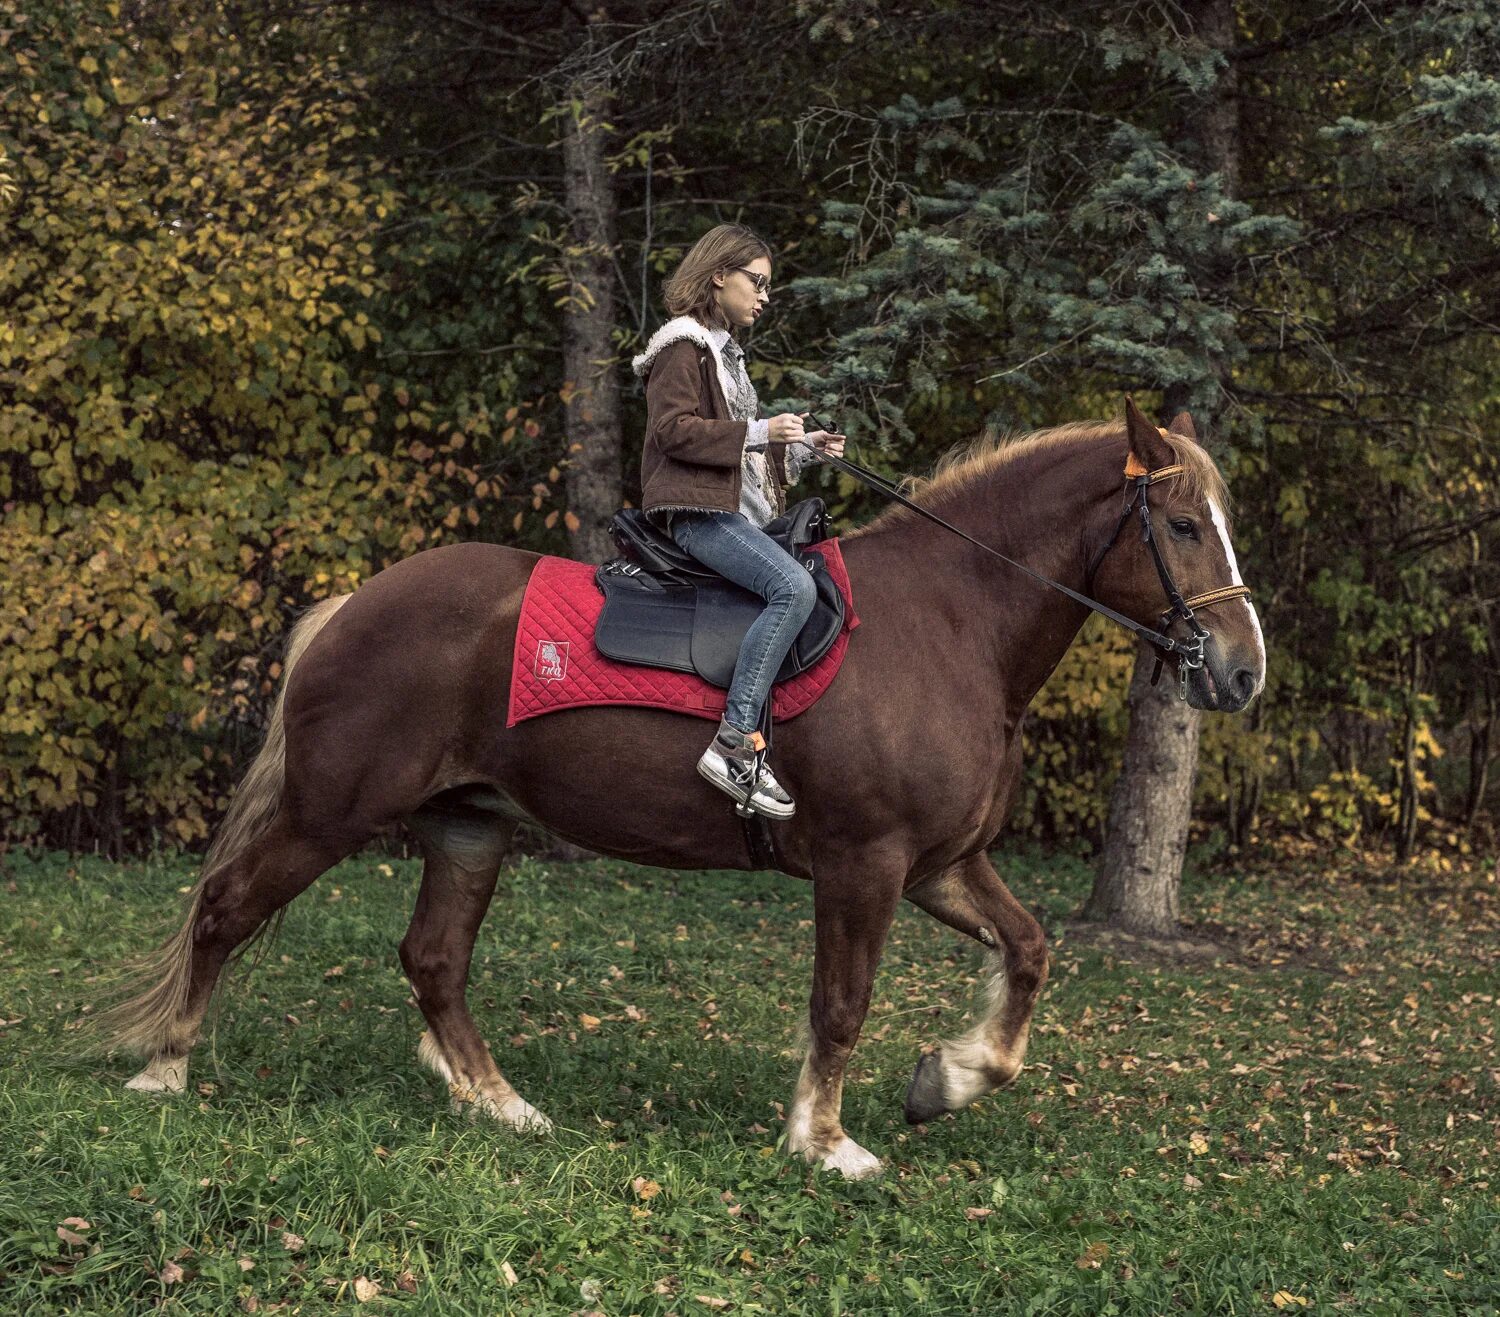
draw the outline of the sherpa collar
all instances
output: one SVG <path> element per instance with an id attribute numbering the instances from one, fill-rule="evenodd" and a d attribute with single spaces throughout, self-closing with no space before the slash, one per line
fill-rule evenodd
<path id="1" fill-rule="evenodd" d="M 694 317 L 685 315 L 666 321 L 652 336 L 643 352 L 632 359 L 632 369 L 637 377 L 644 379 L 659 353 L 672 343 L 685 339 L 694 342 L 712 354 L 721 390 L 726 406 L 732 394 L 728 374 L 719 345 L 711 331 Z"/>

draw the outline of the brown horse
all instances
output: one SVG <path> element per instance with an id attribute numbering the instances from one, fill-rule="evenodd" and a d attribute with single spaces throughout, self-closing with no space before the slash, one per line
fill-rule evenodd
<path id="1" fill-rule="evenodd" d="M 605 855 L 671 868 L 752 868 L 743 827 L 726 800 L 692 770 L 702 736 L 698 720 L 657 710 L 612 707 L 571 710 L 505 727 L 504 707 L 519 609 L 537 554 L 473 542 L 422 552 L 378 574 L 355 594 L 318 604 L 294 628 L 273 726 L 207 858 L 182 930 L 155 955 L 143 992 L 106 1016 L 111 1043 L 151 1058 L 131 1088 L 182 1090 L 189 1054 L 227 957 L 328 868 L 395 823 L 408 826 L 426 856 L 422 884 L 400 957 L 428 1026 L 418 1056 L 449 1082 L 454 1098 L 519 1129 L 549 1125 L 502 1077 L 465 1004 L 470 956 L 513 832 L 524 819 Z M 841 541 L 861 619 L 838 678 L 817 705 L 778 730 L 775 771 L 801 804 L 793 821 L 775 825 L 783 870 L 814 882 L 816 945 L 807 1054 L 787 1119 L 787 1148 L 853 1178 L 877 1172 L 881 1163 L 841 1129 L 843 1072 L 867 1012 L 874 973 L 898 902 L 904 897 L 996 953 L 986 1014 L 971 1031 L 921 1059 L 906 1098 L 909 1120 L 958 1109 L 1018 1076 L 1048 959 L 1042 929 L 997 875 L 985 853 L 1000 833 L 1019 780 L 1022 714 L 1077 634 L 1087 610 L 903 508 L 894 508 Z M 1126 423 L 1063 426 L 1005 446 L 981 445 L 922 486 L 916 499 L 988 545 L 1151 626 L 1165 609 L 1163 584 L 1139 534 L 1125 532 L 1103 553 L 1118 525 L 1126 461 L 1181 472 L 1150 487 L 1151 511 L 1168 568 L 1184 596 L 1240 583 L 1224 519 L 1224 485 L 1184 415 L 1161 431 L 1128 403 Z M 1198 707 L 1237 712 L 1262 688 L 1265 657 L 1258 621 L 1241 590 L 1203 607 L 1209 631 L 1204 666 L 1192 669 L 1186 695 Z"/>

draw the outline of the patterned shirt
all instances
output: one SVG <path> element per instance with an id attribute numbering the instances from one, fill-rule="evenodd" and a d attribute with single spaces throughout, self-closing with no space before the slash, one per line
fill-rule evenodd
<path id="1" fill-rule="evenodd" d="M 757 418 L 759 405 L 757 393 L 747 374 L 743 349 L 727 330 L 709 329 L 723 359 L 729 384 L 727 401 L 732 419 L 748 421 L 745 449 L 743 453 L 740 511 L 754 526 L 763 527 L 775 516 L 776 500 L 773 475 L 768 454 L 769 420 Z M 795 443 L 788 446 L 784 457 L 788 482 L 796 481 L 805 467 L 817 459 L 810 445 Z"/>

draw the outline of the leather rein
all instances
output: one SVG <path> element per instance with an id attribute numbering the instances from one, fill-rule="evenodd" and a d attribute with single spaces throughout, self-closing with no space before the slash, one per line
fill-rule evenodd
<path id="1" fill-rule="evenodd" d="M 1179 661 L 1179 694 L 1185 699 L 1190 671 L 1205 667 L 1205 647 L 1210 634 L 1193 611 L 1252 594 L 1244 584 L 1227 586 L 1185 599 L 1175 584 L 1154 533 L 1147 494 L 1150 485 L 1184 473 L 1181 463 L 1148 471 L 1131 453 L 1126 463 L 1126 499 L 1113 533 L 1094 556 L 1086 574 L 1086 585 L 1091 589 L 1096 570 L 1134 513 L 1140 519 L 1142 540 L 1148 547 L 1168 602 L 1154 631 L 1088 596 L 1053 580 L 981 542 L 905 496 L 893 483 L 871 470 L 830 454 L 819 453 L 819 459 L 1028 575 L 1137 635 L 1156 650 L 1156 664 L 1151 684 L 1158 682 L 1166 658 L 1175 654 Z M 1177 620 L 1185 622 L 1191 634 L 1189 640 L 1178 639 L 1166 633 Z"/>

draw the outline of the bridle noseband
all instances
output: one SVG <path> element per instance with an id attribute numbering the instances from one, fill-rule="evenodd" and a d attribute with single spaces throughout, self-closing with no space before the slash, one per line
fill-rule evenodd
<path id="1" fill-rule="evenodd" d="M 1049 578 L 986 545 L 906 497 L 893 484 L 871 470 L 829 454 L 820 454 L 821 460 L 856 479 L 997 558 L 1133 632 L 1156 650 L 1156 664 L 1151 681 L 1157 685 L 1166 657 L 1176 654 L 1179 661 L 1179 694 L 1186 700 L 1189 673 L 1205 667 L 1208 633 L 1192 610 L 1252 595 L 1245 585 L 1230 585 L 1186 599 L 1176 587 L 1154 535 L 1147 496 L 1150 485 L 1183 473 L 1187 469 L 1181 463 L 1148 471 L 1131 452 L 1125 465 L 1126 501 L 1112 535 L 1094 556 L 1084 579 L 1090 594 L 1083 594 Z M 1142 540 L 1148 547 L 1169 603 L 1153 631 L 1090 597 L 1096 570 L 1134 512 L 1140 518 Z M 1174 621 L 1185 621 L 1192 635 L 1184 641 L 1166 634 Z"/>

